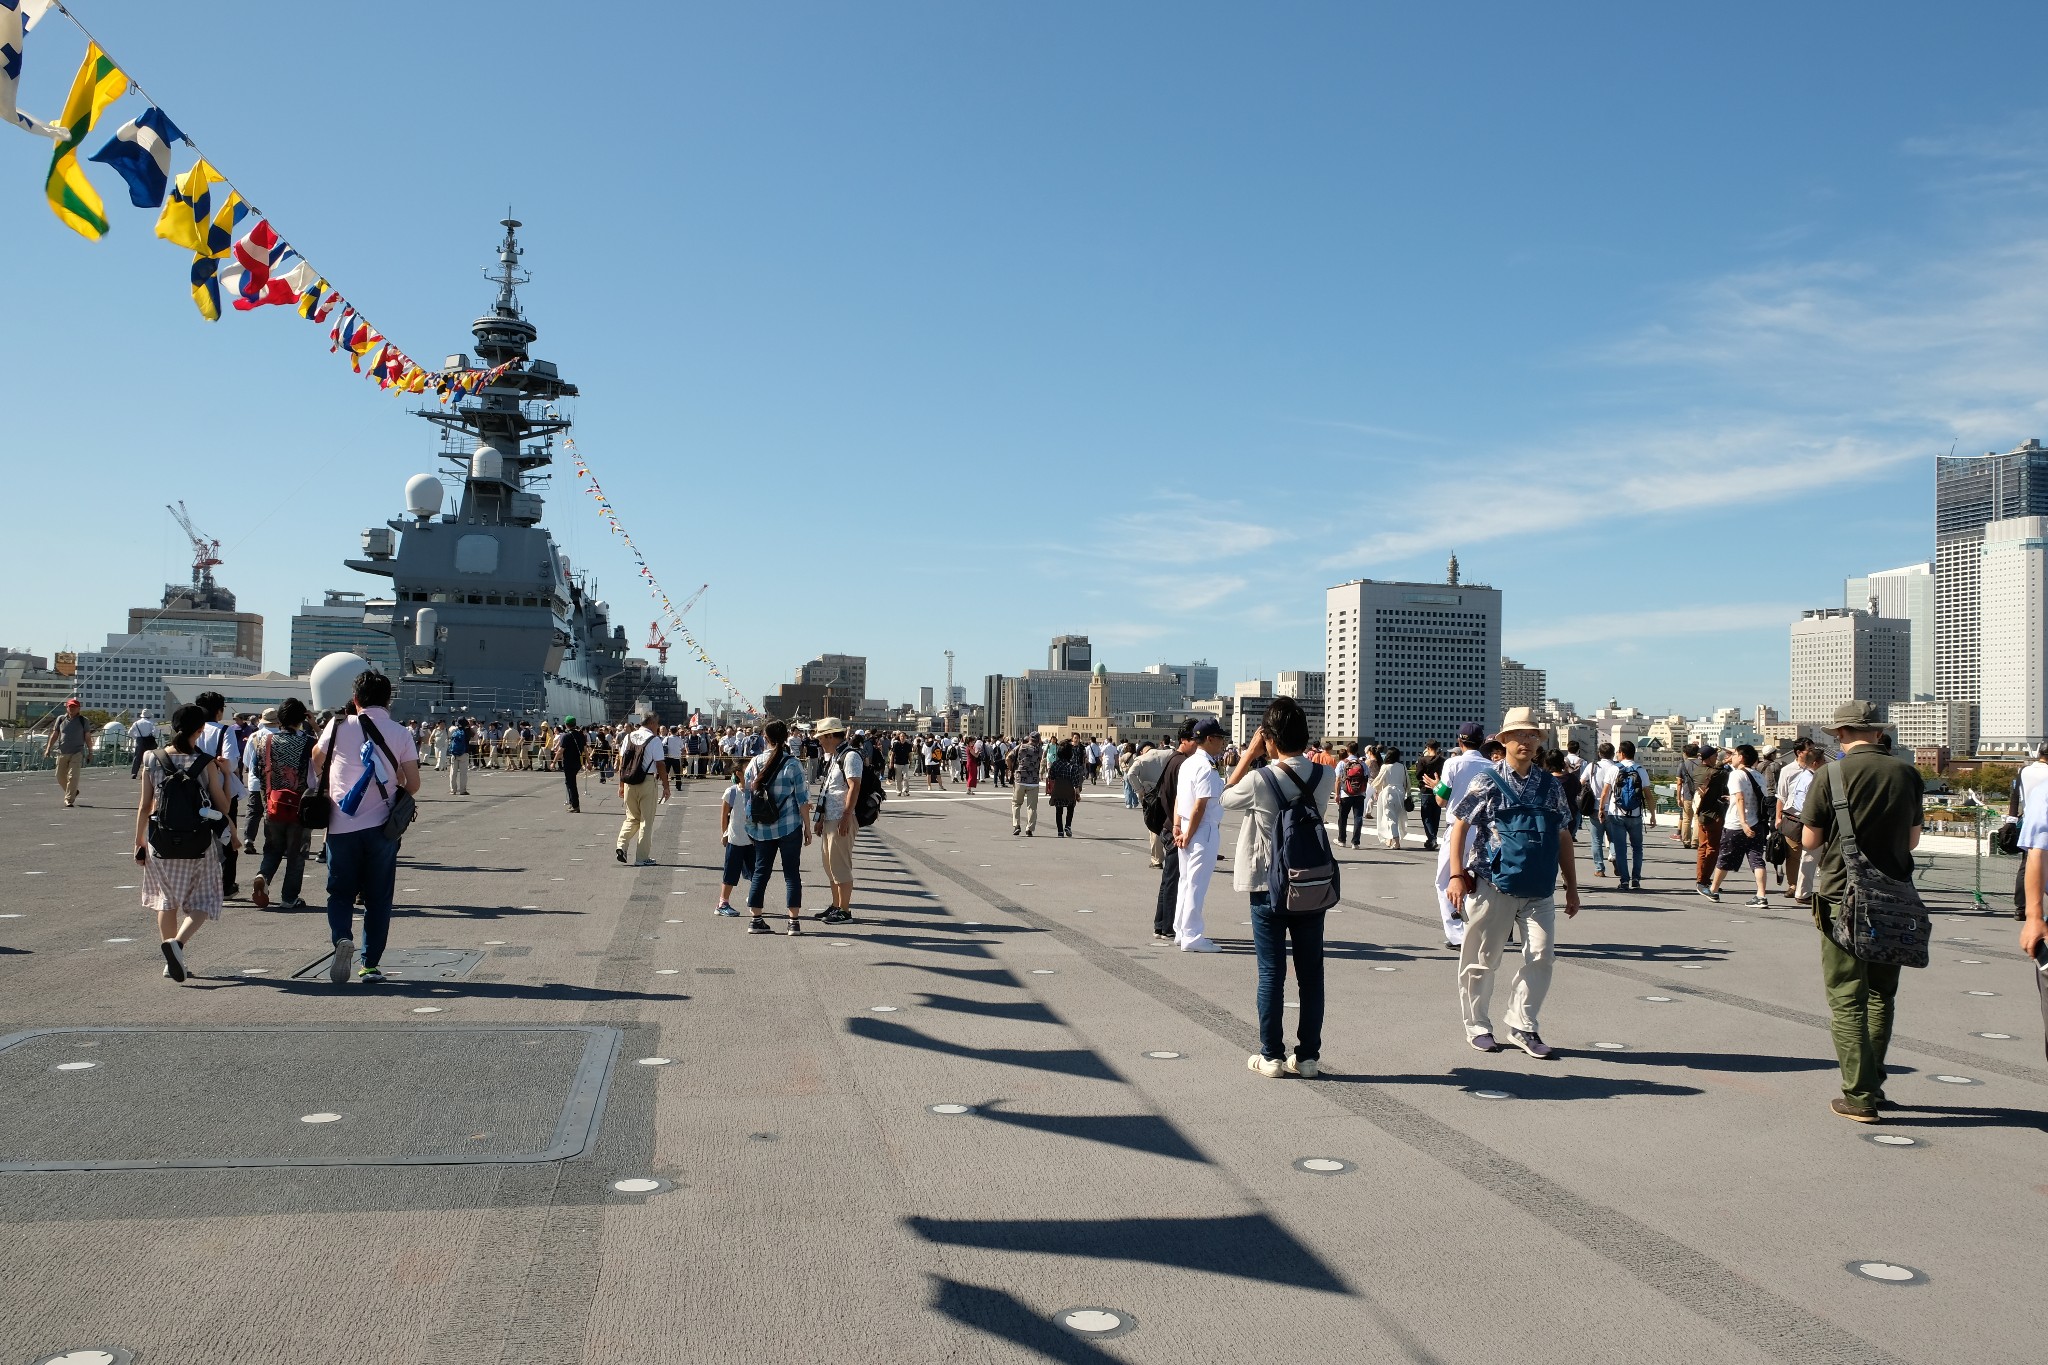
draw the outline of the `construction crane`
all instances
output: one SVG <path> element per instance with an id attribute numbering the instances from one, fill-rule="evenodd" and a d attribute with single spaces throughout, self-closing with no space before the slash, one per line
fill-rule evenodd
<path id="1" fill-rule="evenodd" d="M 193 551 L 192 583 L 204 595 L 210 595 L 216 590 L 212 570 L 223 562 L 220 556 L 220 541 L 207 537 L 195 527 L 181 499 L 175 506 L 167 505 L 166 510 L 172 514 L 192 543 Z"/>
<path id="2" fill-rule="evenodd" d="M 670 642 L 657 621 L 650 623 L 650 638 L 644 647 L 657 653 L 660 668 L 665 673 L 668 652 L 670 648 Z"/>

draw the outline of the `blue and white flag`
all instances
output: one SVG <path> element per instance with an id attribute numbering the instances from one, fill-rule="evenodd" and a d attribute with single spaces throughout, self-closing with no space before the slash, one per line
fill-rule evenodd
<path id="1" fill-rule="evenodd" d="M 360 755 L 365 769 L 336 804 L 344 814 L 353 815 L 359 807 L 371 782 L 375 779 L 382 790 L 386 776 L 385 766 L 381 763 L 381 754 L 373 742 L 365 738 Z M 395 781 L 395 773 L 390 777 Z"/>
<path id="2" fill-rule="evenodd" d="M 160 109 L 152 107 L 117 130 L 111 139 L 89 159 L 111 166 L 127 184 L 132 204 L 138 208 L 161 208 L 168 184 L 172 143 L 183 139 L 183 134 Z"/>
<path id="3" fill-rule="evenodd" d="M 65 128 L 36 119 L 19 111 L 17 101 L 24 56 L 25 36 L 53 5 L 54 0 L 0 0 L 0 122 L 61 142 L 70 135 Z"/>

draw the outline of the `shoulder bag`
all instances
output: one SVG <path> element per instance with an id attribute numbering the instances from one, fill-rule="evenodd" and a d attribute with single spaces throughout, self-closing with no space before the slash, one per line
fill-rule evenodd
<path id="1" fill-rule="evenodd" d="M 373 765 L 372 776 L 388 803 L 387 817 L 382 827 L 383 835 L 395 842 L 399 841 L 416 817 L 417 807 L 414 797 L 400 785 L 395 793 L 385 787 L 381 779 L 376 778 Z M 392 764 L 395 781 L 401 766 L 389 746 L 366 714 L 359 714 L 358 718 L 364 731 Z"/>
<path id="2" fill-rule="evenodd" d="M 1846 887 L 1840 904 L 1834 907 L 1830 934 L 1836 944 L 1862 961 L 1924 969 L 1928 964 L 1932 921 L 1916 887 L 1877 868 L 1860 850 L 1851 819 L 1840 762 L 1827 765 L 1831 801 L 1841 846 Z"/>

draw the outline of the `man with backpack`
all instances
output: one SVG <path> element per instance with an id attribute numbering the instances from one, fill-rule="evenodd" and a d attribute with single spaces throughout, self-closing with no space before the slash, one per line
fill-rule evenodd
<path id="1" fill-rule="evenodd" d="M 1269 1079 L 1289 1074 L 1311 1079 L 1318 1075 L 1324 1004 L 1323 936 L 1326 913 L 1340 897 L 1339 871 L 1326 828 L 1324 810 L 1333 783 L 1326 768 L 1305 753 L 1309 733 L 1305 714 L 1293 697 L 1274 697 L 1255 736 L 1236 762 L 1220 802 L 1225 810 L 1244 811 L 1233 868 L 1233 886 L 1249 895 L 1258 968 L 1256 1003 L 1260 1032 L 1260 1052 L 1248 1057 L 1248 1069 Z M 1291 1055 L 1285 1050 L 1285 984 L 1290 946 L 1297 988 L 1296 1045 Z"/>
<path id="2" fill-rule="evenodd" d="M 266 711 L 266 725 L 252 738 L 247 766 L 260 785 L 262 802 L 251 807 L 261 818 L 262 841 L 260 870 L 252 882 L 251 901 L 260 909 L 270 904 L 269 887 L 281 864 L 284 872 L 281 893 L 284 909 L 303 908 L 300 892 L 311 832 L 299 822 L 300 805 L 306 788 L 313 736 L 306 732 L 307 706 L 294 696 L 286 699 L 274 713 Z"/>
<path id="3" fill-rule="evenodd" d="M 1872 702 L 1851 700 L 1837 707 L 1827 731 L 1843 746 L 1842 758 L 1814 776 L 1802 810 L 1802 843 L 1809 856 L 1818 855 L 1812 912 L 1821 938 L 1822 973 L 1841 1075 L 1842 1095 L 1830 1102 L 1833 1113 L 1856 1122 L 1873 1125 L 1890 1104 L 1883 1091 L 1901 965 L 1925 965 L 1930 926 L 1911 881 L 1923 820 L 1923 782 L 1917 770 L 1886 753 L 1879 743 L 1884 733 L 1880 708 Z M 1911 941 L 1868 931 L 1889 926 Z"/>
<path id="4" fill-rule="evenodd" d="M 832 903 L 815 917 L 830 925 L 852 921 L 850 905 L 854 888 L 853 851 L 857 827 L 872 823 L 879 810 L 883 786 L 856 748 L 847 744 L 847 725 L 838 717 L 827 717 L 819 723 L 815 734 L 823 752 L 824 768 L 815 824 Z"/>
<path id="5" fill-rule="evenodd" d="M 1034 734 L 1027 737 L 1013 756 L 1014 785 L 1012 791 L 1013 836 L 1020 834 L 1031 838 L 1035 832 L 1044 755 L 1038 735 Z M 1028 806 L 1028 819 L 1025 813 Z"/>
<path id="6" fill-rule="evenodd" d="M 1538 1016 L 1550 983 L 1554 963 L 1555 887 L 1562 873 L 1567 918 L 1580 910 L 1569 809 L 1562 782 L 1534 761 L 1545 732 L 1532 707 L 1510 709 L 1496 738 L 1506 750 L 1504 758 L 1479 774 L 1452 810 L 1454 820 L 1447 841 L 1452 869 L 1448 896 L 1465 917 L 1467 928 L 1460 954 L 1459 986 L 1465 1031 L 1470 1047 L 1487 1054 L 1499 1049 L 1488 1015 L 1495 976 L 1506 941 L 1518 927 L 1524 951 L 1507 1017 L 1509 1043 L 1541 1061 L 1555 1054 L 1540 1036 Z"/>
<path id="7" fill-rule="evenodd" d="M 326 837 L 328 936 L 334 949 L 329 978 L 336 986 L 346 982 L 355 956 L 351 925 L 357 899 L 362 901 L 361 984 L 377 984 L 385 979 L 378 967 L 387 941 L 394 894 L 399 841 L 420 784 L 417 750 L 408 732 L 388 715 L 393 686 L 388 677 L 372 669 L 353 679 L 353 709 L 332 719 L 312 752 L 310 771 L 320 774 L 320 790 L 331 798 Z"/>
<path id="8" fill-rule="evenodd" d="M 1728 770 L 1717 750 L 1711 745 L 1701 744 L 1694 779 L 1695 784 L 1693 833 L 1695 853 L 1696 888 L 1703 897 L 1711 893 L 1711 875 L 1718 858 L 1721 834 L 1728 801 Z"/>
<path id="9" fill-rule="evenodd" d="M 1347 822 L 1350 831 L 1348 843 L 1354 850 L 1361 846 L 1364 810 L 1371 785 L 1371 776 L 1356 744 L 1346 747 L 1344 755 L 1335 766 L 1336 776 L 1335 786 L 1338 800 L 1338 824 L 1337 843 L 1341 846 L 1347 842 Z"/>
<path id="10" fill-rule="evenodd" d="M 629 863 L 628 848 L 637 841 L 637 857 L 630 860 L 637 866 L 652 866 L 651 843 L 656 807 L 670 796 L 670 785 L 665 765 L 666 752 L 661 737 L 652 731 L 637 712 L 626 719 L 633 728 L 621 746 L 618 771 L 619 792 L 625 811 L 614 852 L 618 863 Z"/>
<path id="11" fill-rule="evenodd" d="M 450 725 L 447 735 L 446 746 L 448 761 L 448 789 L 450 795 L 468 795 L 468 779 L 472 761 L 474 733 L 465 717 L 457 716 Z"/>
<path id="12" fill-rule="evenodd" d="M 1650 789 L 1649 777 L 1635 761 L 1635 747 L 1632 741 L 1623 740 L 1617 747 L 1618 758 L 1612 775 L 1602 791 L 1599 817 L 1604 825 L 1616 870 L 1617 891 L 1642 891 L 1643 813 Z"/>

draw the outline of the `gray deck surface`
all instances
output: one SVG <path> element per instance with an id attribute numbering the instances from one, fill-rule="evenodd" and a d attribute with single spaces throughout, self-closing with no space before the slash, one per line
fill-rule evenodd
<path id="1" fill-rule="evenodd" d="M 1913 1110 L 1873 1131 L 1829 1114 L 1836 1083 L 1811 923 L 1781 902 L 1766 914 L 1698 899 L 1666 829 L 1650 837 L 1649 894 L 1590 891 L 1591 909 L 1567 925 L 1543 1028 L 1558 1060 L 1468 1050 L 1428 889 L 1431 854 L 1346 851 L 1346 902 L 1332 921 L 1324 1079 L 1267 1081 L 1252 1074 L 1254 972 L 1243 900 L 1218 873 L 1209 920 L 1227 952 L 1204 957 L 1154 945 L 1142 825 L 1117 797 L 1086 801 L 1075 841 L 1010 836 L 1006 795 L 898 799 L 860 844 L 856 925 L 761 939 L 716 916 L 717 787 L 693 783 L 658 818 L 655 868 L 616 865 L 617 797 L 592 794 L 571 817 L 554 774 L 477 773 L 466 801 L 429 788 L 402 862 L 393 947 L 481 951 L 467 972 L 365 989 L 294 976 L 327 955 L 323 915 L 232 904 L 193 948 L 194 983 L 168 983 L 127 853 L 134 789 L 124 772 L 90 769 L 81 808 L 64 810 L 48 773 L 0 779 L 0 923 L 0 1036 L 54 1029 L 0 1050 L 0 1163 L 207 1159 L 433 1162 L 0 1172 L 0 1365 L 116 1345 L 140 1362 L 1159 1361 L 2037 1362 L 2048 1093 L 2033 984 L 2008 920 L 1943 899 L 1933 965 L 1903 985 L 1890 1093 Z M 530 1160 L 560 1138 L 589 1038 L 610 1061 L 596 1134 L 566 1160 Z M 1121 1336 L 1084 1340 L 1054 1321 L 1074 1307 L 1107 1307 L 1135 1325 Z M 1925 1283 L 1880 1285 L 1846 1268 L 1870 1260 L 1913 1267 Z M 1296 1168 L 1303 1157 L 1349 1162 L 1336 1176 Z M 1872 1131 L 1917 1137 L 1909 1149 L 1869 1143 Z"/>

